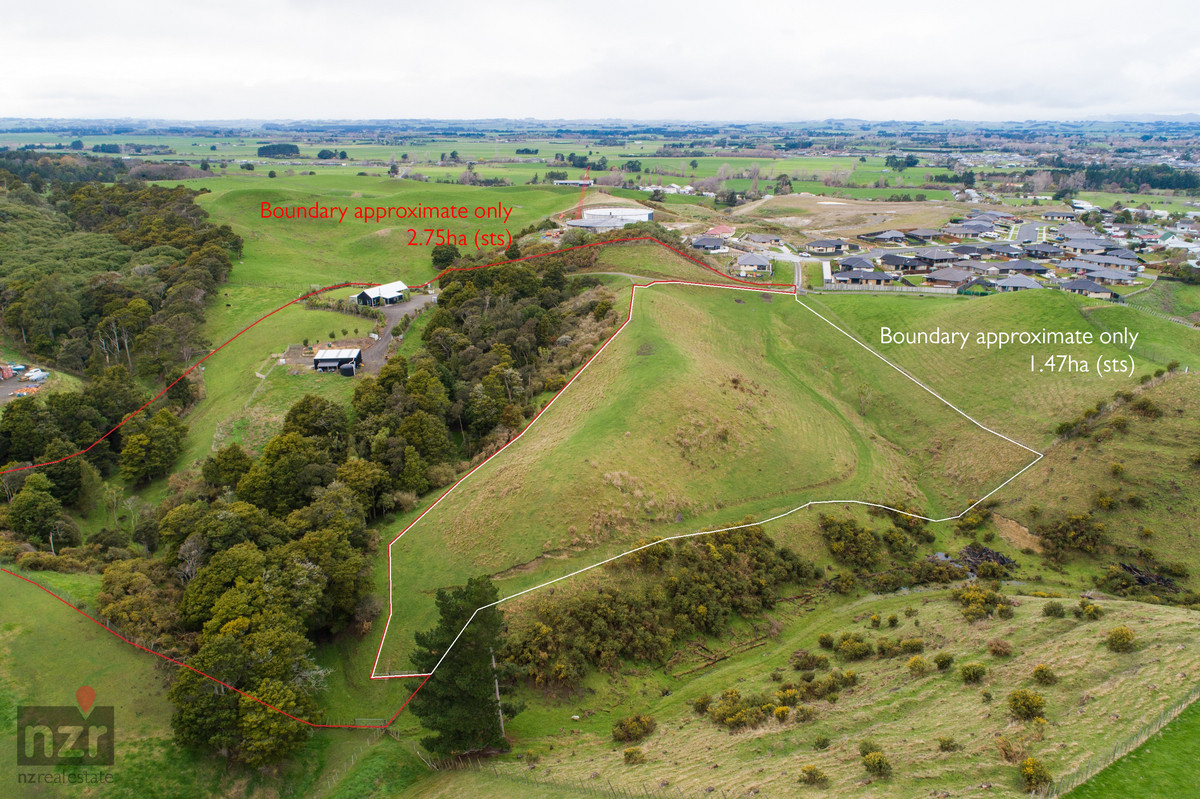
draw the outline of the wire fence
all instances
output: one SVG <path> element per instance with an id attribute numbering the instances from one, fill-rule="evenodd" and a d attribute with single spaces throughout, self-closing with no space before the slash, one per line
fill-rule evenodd
<path id="1" fill-rule="evenodd" d="M 1047 786 L 1039 792 L 1032 795 L 1041 799 L 1050 799 L 1063 796 L 1091 779 L 1120 758 L 1140 747 L 1152 736 L 1156 734 L 1200 697 L 1200 684 L 1196 684 L 1188 694 L 1169 708 L 1164 710 L 1133 733 L 1104 752 L 1093 755 L 1079 768 Z"/>

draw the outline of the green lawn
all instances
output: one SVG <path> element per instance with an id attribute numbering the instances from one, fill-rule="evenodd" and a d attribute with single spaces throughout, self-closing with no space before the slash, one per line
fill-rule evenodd
<path id="1" fill-rule="evenodd" d="M 1073 799 L 1103 799 L 1120 796 L 1142 799 L 1173 799 L 1196 794 L 1195 746 L 1200 736 L 1200 704 L 1193 703 L 1179 717 L 1137 749 L 1119 760 L 1083 785 L 1068 794 Z"/>

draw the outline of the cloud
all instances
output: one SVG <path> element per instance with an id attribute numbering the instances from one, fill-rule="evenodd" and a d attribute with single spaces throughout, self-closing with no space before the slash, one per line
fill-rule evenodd
<path id="1" fill-rule="evenodd" d="M 1156 16 L 1170 24 L 1136 25 L 1128 4 L 1096 0 L 1086 7 L 1022 0 L 996 5 L 935 0 L 901 6 L 876 0 L 800 4 L 771 1 L 653 3 L 616 0 L 596 7 L 530 0 L 499 3 L 476 0 L 401 4 L 380 0 L 338 5 L 314 0 L 274 0 L 254 5 L 223 0 L 183 6 L 119 0 L 101 5 L 68 0 L 51 19 L 42 14 L 13 18 L 0 66 L 21 78 L 0 85 L 0 108 L 6 116 L 60 117 L 245 118 L 647 118 L 797 120 L 832 117 L 1002 119 L 1063 118 L 1132 113 L 1185 113 L 1200 109 L 1200 50 L 1190 35 L 1200 26 L 1200 6 L 1169 0 L 1155 4 Z"/>

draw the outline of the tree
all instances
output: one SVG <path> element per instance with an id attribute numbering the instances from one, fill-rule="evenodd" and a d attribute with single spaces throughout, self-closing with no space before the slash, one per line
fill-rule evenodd
<path id="1" fill-rule="evenodd" d="M 418 673 L 434 672 L 409 705 L 425 728 L 435 734 L 421 739 L 422 746 L 439 755 L 476 751 L 489 747 L 509 748 L 501 732 L 499 712 L 502 708 L 508 717 L 515 715 L 515 709 L 506 703 L 497 708 L 492 655 L 502 647 L 500 613 L 494 606 L 478 610 L 500 599 L 498 591 L 487 575 L 470 579 L 464 587 L 438 591 L 436 601 L 440 616 L 436 627 L 415 635 L 417 649 L 410 660 Z"/>
<path id="2" fill-rule="evenodd" d="M 60 438 L 55 438 L 47 447 L 38 461 L 47 464 L 39 470 L 51 481 L 50 493 L 64 505 L 73 507 L 78 503 L 82 482 L 82 467 L 83 459 L 79 457 L 70 457 L 78 451 L 75 446 Z"/>
<path id="3" fill-rule="evenodd" d="M 141 431 L 127 437 L 119 459 L 122 478 L 134 483 L 141 483 L 167 475 L 182 451 L 187 430 L 186 426 L 170 410 L 164 409 L 159 411 Z"/>
<path id="4" fill-rule="evenodd" d="M 306 437 L 326 438 L 339 449 L 348 429 L 348 423 L 345 411 L 341 406 L 315 394 L 306 394 L 291 407 L 286 415 L 281 432 L 286 433 L 294 432 Z"/>
<path id="5" fill-rule="evenodd" d="M 219 450 L 215 456 L 208 456 L 201 467 L 201 475 L 206 483 L 214 487 L 226 487 L 233 488 L 245 473 L 250 470 L 254 462 L 236 442 Z"/>
<path id="6" fill-rule="evenodd" d="M 62 504 L 51 494 L 52 484 L 45 475 L 34 473 L 27 478 L 23 487 L 12 500 L 9 506 L 8 523 L 12 530 L 25 540 L 36 543 L 49 543 L 62 512 Z"/>
<path id="7" fill-rule="evenodd" d="M 442 244 L 434 247 L 431 252 L 431 258 L 433 267 L 440 271 L 453 264 L 460 256 L 458 248 L 452 244 Z"/>
<path id="8" fill-rule="evenodd" d="M 312 440 L 293 432 L 276 436 L 265 445 L 261 457 L 239 481 L 236 490 L 237 496 L 281 517 L 307 503 L 315 487 L 328 484 L 334 477 L 334 468 L 329 462 L 329 455 Z"/>

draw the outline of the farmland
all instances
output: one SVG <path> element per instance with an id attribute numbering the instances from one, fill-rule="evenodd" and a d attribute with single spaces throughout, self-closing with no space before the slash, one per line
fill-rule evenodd
<path id="1" fill-rule="evenodd" d="M 329 675 L 318 697 L 323 720 L 344 723 L 390 716 L 412 690 L 403 680 L 369 680 L 380 645 L 379 675 L 407 671 L 416 633 L 435 624 L 435 592 L 486 573 L 505 597 L 627 550 L 640 540 L 769 519 L 810 502 L 840 501 L 771 521 L 764 532 L 830 579 L 851 570 L 832 555 L 817 526 L 820 509 L 883 530 L 856 501 L 917 506 L 928 517 L 955 517 L 1036 457 L 1002 435 L 1046 455 L 994 496 L 976 532 L 933 523 L 919 554 L 955 553 L 976 536 L 1017 561 L 1003 590 L 1016 593 L 1016 617 L 968 624 L 943 584 L 876 596 L 865 579 L 843 594 L 815 581 L 761 616 L 735 619 L 727 636 L 688 639 L 670 667 L 633 661 L 589 674 L 574 690 L 518 685 L 526 709 L 508 727 L 514 751 L 477 773 L 431 773 L 412 753 L 421 731 L 412 714 L 401 714 L 388 737 L 346 732 L 317 732 L 290 763 L 271 773 L 224 769 L 220 759 L 188 754 L 194 784 L 148 773 L 171 756 L 170 707 L 152 662 L 4 578 L 3 645 L 23 669 L 46 669 L 43 685 L 88 682 L 138 716 L 123 795 L 368 796 L 572 795 L 597 772 L 618 788 L 791 794 L 804 765 L 820 766 L 835 792 L 914 797 L 991 782 L 1000 796 L 1020 794 L 1015 765 L 997 750 L 996 735 L 1021 743 L 1060 777 L 1185 694 L 1197 629 L 1191 610 L 1105 598 L 1103 623 L 1042 617 L 1051 592 L 1070 606 L 1113 562 L 1109 554 L 1079 554 L 1054 567 L 1038 555 L 1037 526 L 1052 514 L 1096 512 L 1119 547 L 1152 549 L 1155 560 L 1200 570 L 1189 539 L 1200 500 L 1187 476 L 1197 450 L 1195 374 L 1153 375 L 1173 362 L 1199 369 L 1200 334 L 1134 307 L 1099 304 L 1053 290 L 970 297 L 817 293 L 801 297 L 738 284 L 650 242 L 605 245 L 586 269 L 614 293 L 613 313 L 628 324 L 565 390 L 536 394 L 537 423 L 408 529 L 438 494 L 374 520 L 369 583 L 393 604 L 386 638 L 383 616 L 362 633 L 321 639 L 315 658 Z M 257 454 L 298 399 L 314 393 L 347 407 L 359 382 L 277 363 L 287 346 L 364 338 L 375 320 L 294 305 L 249 328 L 257 319 L 316 287 L 346 282 L 423 284 L 435 277 L 428 246 L 411 246 L 406 224 L 262 219 L 261 206 L 504 206 L 514 209 L 507 225 L 452 220 L 436 223 L 456 236 L 499 227 L 515 232 L 574 207 L 579 189 L 525 184 L 545 163 L 501 163 L 496 141 L 457 143 L 480 177 L 506 177 L 517 186 L 483 187 L 388 178 L 378 164 L 315 165 L 308 176 L 274 161 L 278 178 L 233 167 L 184 184 L 205 190 L 197 204 L 245 239 L 244 253 L 206 311 L 205 336 L 215 346 L 238 335 L 203 365 L 202 398 L 186 416 L 189 431 L 178 473 L 234 441 Z M 596 157 L 638 156 L 661 183 L 758 169 L 764 185 L 793 173 L 792 188 L 841 199 L 791 194 L 718 210 L 709 198 L 672 195 L 653 205 L 659 222 L 691 234 L 724 222 L 801 239 L 943 224 L 962 212 L 947 190 L 929 189 L 923 202 L 887 201 L 900 188 L 914 193 L 934 167 L 891 173 L 880 156 L 724 157 L 656 158 L 657 142 L 588 147 Z M 817 650 L 817 634 L 871 629 L 872 615 L 903 617 L 893 636 L 923 637 L 929 649 L 988 664 L 983 685 L 965 687 L 953 672 L 911 677 L 902 660 L 880 657 L 857 666 L 861 681 L 807 722 L 788 721 L 730 735 L 691 709 L 694 699 L 735 687 L 750 695 L 797 678 L 787 659 L 795 649 Z M 1083 362 L 1133 356 L 1133 375 L 1047 374 L 1037 368 L 1055 350 L 880 344 L 882 329 L 1137 331 L 1136 346 L 1090 344 L 1069 350 Z M 431 178 L 455 178 L 466 166 L 435 164 L 452 143 L 346 144 L 350 160 L 398 158 Z M 1037 663 L 1051 663 L 1064 679 L 1046 689 L 1048 729 L 1008 719 L 1002 703 L 1010 690 L 1034 687 L 1029 674 Z M 636 712 L 654 714 L 660 729 L 644 746 L 648 762 L 627 768 L 609 734 L 616 717 Z M 1194 286 L 1160 281 L 1133 305 L 1178 317 L 1200 312 Z M 1057 427 L 1101 405 L 1100 420 L 1127 416 L 1121 435 L 1065 438 Z M 176 139 L 169 145 L 201 157 L 255 160 L 253 143 Z M 865 785 L 857 746 L 866 737 L 879 742 L 895 767 L 895 777 Z M 546 597 L 638 584 L 604 568 L 549 590 Z M 44 581 L 94 605 L 99 575 L 46 573 Z M 1136 630 L 1138 650 L 1120 655 L 1103 649 L 1103 633 L 1119 623 Z M 68 655 L 70 641 L 85 641 L 114 665 L 85 672 Z M 1108 406 L 1125 390 L 1152 401 L 1164 412 L 1155 419 Z M 642 192 L 593 188 L 584 194 L 587 205 L 646 201 Z M 5 706 L 34 696 L 14 668 L 0 673 Z M 514 628 L 532 611 L 535 595 L 502 606 Z M 419 318 L 397 351 L 412 358 L 429 315 Z M 79 514 L 88 536 L 108 525 L 105 510 Z M 710 282 L 723 287 L 633 286 L 644 279 Z M 152 502 L 172 491 L 162 479 L 138 492 Z M 546 152 L 572 149 L 566 141 L 521 141 Z M 881 354 L 945 400 L 937 399 L 861 345 Z M 929 743 L 950 736 L 963 748 L 939 753 Z M 1013 645 L 1013 657 L 990 653 L 994 637 Z M 774 283 L 790 282 L 791 264 L 777 261 Z M 52 618 L 48 633 L 22 620 Z M 729 187 L 748 189 L 752 178 L 730 178 Z M 1098 508 L 1098 493 L 1116 498 L 1113 507 Z"/>

